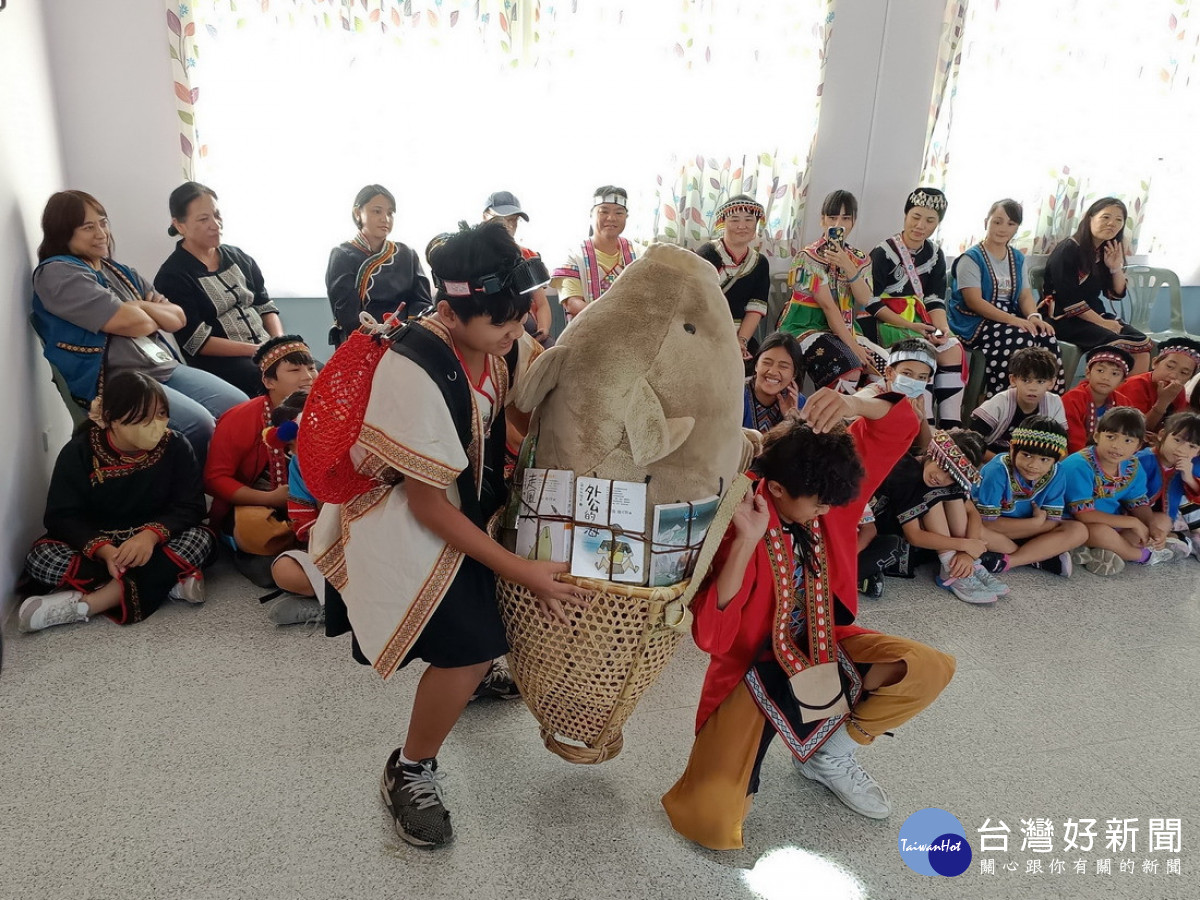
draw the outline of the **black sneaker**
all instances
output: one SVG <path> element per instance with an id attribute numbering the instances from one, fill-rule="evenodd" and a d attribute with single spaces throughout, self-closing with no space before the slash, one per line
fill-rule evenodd
<path id="1" fill-rule="evenodd" d="M 401 764 L 399 760 L 402 748 L 396 748 L 388 759 L 381 782 L 381 795 L 394 820 L 394 825 L 398 835 L 413 846 L 432 847 L 449 843 L 454 838 L 449 812 L 444 806 L 440 782 L 444 775 L 437 774 L 437 759 L 425 759 L 413 766 Z"/>
<path id="2" fill-rule="evenodd" d="M 1032 568 L 1049 572 L 1056 575 L 1064 577 L 1070 577 L 1072 573 L 1073 565 L 1070 553 L 1064 553 L 1042 561 L 1029 564 L 1029 568 Z"/>
<path id="3" fill-rule="evenodd" d="M 865 596 L 872 599 L 877 599 L 882 598 L 884 587 L 882 574 L 877 573 L 868 576 L 861 581 L 859 587 L 859 592 Z"/>
<path id="4" fill-rule="evenodd" d="M 986 569 L 989 573 L 996 574 L 1000 574 L 1006 571 L 1008 567 L 1004 555 L 991 551 L 986 551 L 978 558 L 978 563 Z"/>
<path id="5" fill-rule="evenodd" d="M 478 686 L 472 696 L 471 701 L 482 698 L 487 698 L 507 700 L 520 698 L 520 692 L 511 675 L 504 657 L 492 661 L 491 667 L 485 677 Z"/>

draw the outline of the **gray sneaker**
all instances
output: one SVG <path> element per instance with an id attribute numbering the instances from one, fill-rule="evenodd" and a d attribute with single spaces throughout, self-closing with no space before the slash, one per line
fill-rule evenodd
<path id="1" fill-rule="evenodd" d="M 843 726 L 805 763 L 793 756 L 793 763 L 798 772 L 806 778 L 824 785 L 842 802 L 849 808 L 859 814 L 872 819 L 886 819 L 891 813 L 890 803 L 882 787 L 862 768 L 856 757 L 858 746 L 846 733 Z"/>
<path id="2" fill-rule="evenodd" d="M 88 621 L 87 608 L 81 591 L 71 590 L 26 598 L 20 606 L 18 616 L 18 630 L 27 633 L 36 632 L 54 626 Z"/>
<path id="3" fill-rule="evenodd" d="M 1185 559 L 1192 553 L 1192 547 L 1189 542 L 1173 536 L 1168 538 L 1165 543 L 1165 549 L 1171 553 L 1171 561 L 1177 561 Z"/>
<path id="4" fill-rule="evenodd" d="M 1071 553 L 1077 564 L 1081 562 L 1085 569 L 1095 575 L 1106 576 L 1118 574 L 1125 568 L 1125 560 L 1113 551 L 1101 548 L 1081 548 Z"/>
<path id="5" fill-rule="evenodd" d="M 974 569 L 974 575 L 983 586 L 997 597 L 1002 597 L 1010 594 L 1010 588 L 1004 582 L 997 578 L 984 566 L 977 563 Z"/>
<path id="6" fill-rule="evenodd" d="M 271 606 L 268 616 L 270 622 L 278 626 L 287 626 L 301 624 L 319 625 L 325 622 L 325 608 L 316 598 L 289 593 L 285 593 Z"/>
<path id="7" fill-rule="evenodd" d="M 381 792 L 384 802 L 392 816 L 397 834 L 413 846 L 432 847 L 449 843 L 454 836 L 449 813 L 444 805 L 441 784 L 444 775 L 437 772 L 437 759 L 425 759 L 412 766 L 402 764 L 399 760 L 402 748 L 396 748 L 388 759 L 381 782 Z"/>
<path id="8" fill-rule="evenodd" d="M 949 591 L 962 601 L 977 605 L 982 605 L 994 603 L 998 596 L 983 584 L 974 574 L 965 578 L 947 578 L 942 574 L 935 579 L 938 585 Z"/>

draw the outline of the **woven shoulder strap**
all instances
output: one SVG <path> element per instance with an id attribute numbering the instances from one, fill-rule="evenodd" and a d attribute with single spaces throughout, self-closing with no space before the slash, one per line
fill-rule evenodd
<path id="1" fill-rule="evenodd" d="M 690 582 L 680 598 L 681 602 L 689 607 L 704 580 L 737 508 L 754 484 L 751 478 L 744 473 L 735 478 L 720 503 L 701 546 Z"/>

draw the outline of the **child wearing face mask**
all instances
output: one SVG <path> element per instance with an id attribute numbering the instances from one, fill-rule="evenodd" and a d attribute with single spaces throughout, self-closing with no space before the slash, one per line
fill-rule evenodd
<path id="1" fill-rule="evenodd" d="M 191 444 L 178 433 L 167 429 L 168 403 L 162 385 L 144 373 L 125 370 L 104 383 L 100 405 L 101 422 L 86 421 L 59 454 L 51 480 L 44 519 L 47 533 L 35 543 L 25 562 L 26 575 L 45 592 L 27 598 L 20 606 L 18 625 L 22 632 L 35 632 L 53 626 L 85 621 L 102 612 L 121 625 L 142 621 L 169 598 L 199 605 L 204 599 L 202 567 L 211 559 L 215 546 L 214 534 L 201 524 L 205 514 L 200 472 Z"/>
<path id="2" fill-rule="evenodd" d="M 858 396 L 873 397 L 890 391 L 903 394 L 910 400 L 921 426 L 913 445 L 917 453 L 927 447 L 932 436 L 933 411 L 933 395 L 930 388 L 937 364 L 937 352 L 931 343 L 919 338 L 908 338 L 895 343 L 889 352 L 888 363 L 884 370 L 884 382 L 869 385 L 858 392 Z"/>

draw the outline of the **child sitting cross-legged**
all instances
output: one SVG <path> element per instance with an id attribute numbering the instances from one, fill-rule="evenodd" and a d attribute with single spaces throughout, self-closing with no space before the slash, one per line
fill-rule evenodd
<path id="1" fill-rule="evenodd" d="M 1115 574 L 1123 570 L 1127 561 L 1152 566 L 1181 557 L 1179 551 L 1166 545 L 1165 537 L 1156 541 L 1151 537 L 1152 512 L 1147 492 L 1146 474 L 1136 457 L 1145 436 L 1144 419 L 1140 411 L 1127 407 L 1116 407 L 1106 412 L 1097 425 L 1093 445 L 1068 457 L 1061 465 L 1065 479 L 1065 499 L 1068 513 L 1089 527 L 1087 543 L 1073 552 L 1074 563 L 1097 575 Z"/>
<path id="2" fill-rule="evenodd" d="M 980 564 L 980 559 L 987 550 L 979 514 L 970 498 L 970 490 L 979 480 L 978 466 L 983 455 L 983 440 L 977 433 L 962 428 L 949 431 L 935 431 L 924 455 L 920 457 L 904 456 L 896 464 L 876 494 L 876 520 L 881 534 L 899 534 L 907 542 L 901 567 L 909 569 L 936 555 L 941 567 L 937 583 L 966 603 L 987 604 L 1008 593 L 1008 587 Z"/>
<path id="3" fill-rule="evenodd" d="M 1085 355 L 1086 366 L 1084 380 L 1063 395 L 1062 399 L 1067 419 L 1068 441 L 1068 453 L 1075 453 L 1085 448 L 1090 442 L 1099 420 L 1108 410 L 1112 404 L 1114 391 L 1120 386 L 1134 365 L 1134 357 L 1124 349 L 1111 345 L 1100 345 L 1088 351 Z"/>
<path id="4" fill-rule="evenodd" d="M 1066 428 L 1067 422 L 1062 399 L 1052 391 L 1059 374 L 1059 361 L 1053 353 L 1041 347 L 1029 347 L 1016 351 L 1009 360 L 1009 388 L 991 397 L 976 409 L 972 415 L 969 427 L 983 436 L 988 448 L 984 459 L 990 459 L 996 454 L 1005 452 L 1008 448 L 1012 431 L 1020 426 L 1028 416 L 1048 416 Z"/>
<path id="5" fill-rule="evenodd" d="M 35 632 L 52 626 L 82 622 L 101 612 L 122 626 L 145 619 L 170 598 L 197 605 L 205 600 L 202 568 L 211 560 L 216 538 L 202 523 L 204 507 L 199 468 L 191 445 L 182 435 L 166 428 L 170 412 L 164 386 L 144 372 L 123 371 L 107 379 L 99 399 L 100 424 L 88 419 L 58 455 L 49 487 L 44 520 L 47 533 L 33 545 L 24 565 L 29 577 L 50 592 L 28 597 L 19 608 L 18 627 L 23 632 Z"/>
<path id="6" fill-rule="evenodd" d="M 1065 428 L 1054 419 L 1044 416 L 1030 416 L 1012 431 L 1009 450 L 994 457 L 981 468 L 981 482 L 972 492 L 984 526 L 982 535 L 990 550 L 981 560 L 991 572 L 1000 573 L 1024 564 L 1069 578 L 1072 570 L 1070 551 L 1082 545 L 1088 538 L 1087 527 L 1081 522 L 1063 519 L 1065 479 L 1059 464 L 1066 456 L 1067 437 Z"/>
<path id="7" fill-rule="evenodd" d="M 1166 544 L 1173 546 L 1175 538 L 1188 544 L 1192 554 L 1200 558 L 1200 452 L 1200 413 L 1189 411 L 1172 414 L 1164 424 L 1153 447 L 1145 447 L 1136 456 L 1147 475 L 1147 492 L 1155 515 L 1151 530 L 1151 538 L 1173 532 L 1176 538 L 1166 537 Z"/>

